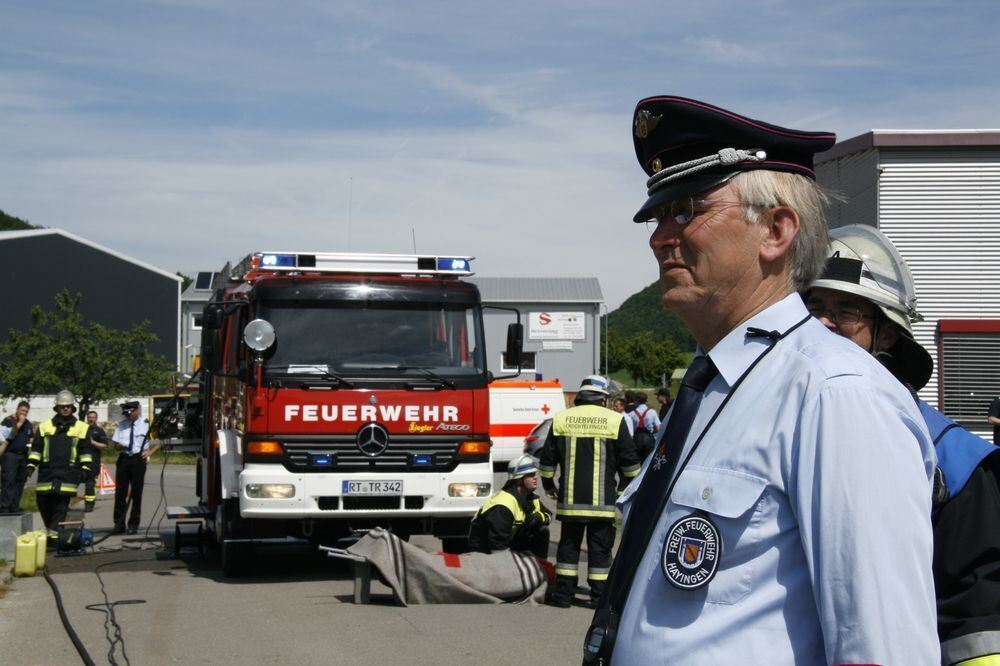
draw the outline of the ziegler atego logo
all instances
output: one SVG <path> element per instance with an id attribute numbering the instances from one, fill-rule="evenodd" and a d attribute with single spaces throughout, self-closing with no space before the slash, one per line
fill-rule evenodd
<path id="1" fill-rule="evenodd" d="M 284 421 L 318 422 L 322 421 L 329 422 L 337 421 L 344 422 L 370 422 L 374 421 L 393 422 L 403 421 L 414 422 L 429 422 L 456 423 L 458 419 L 458 407 L 450 405 L 409 405 L 405 406 L 395 405 L 310 405 L 288 404 L 284 406 Z"/>

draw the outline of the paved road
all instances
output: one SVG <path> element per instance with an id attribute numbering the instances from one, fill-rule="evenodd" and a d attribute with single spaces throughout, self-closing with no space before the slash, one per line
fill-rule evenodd
<path id="1" fill-rule="evenodd" d="M 548 607 L 455 605 L 400 607 L 393 605 L 388 588 L 373 583 L 373 604 L 364 607 L 351 604 L 353 584 L 346 567 L 309 549 L 262 553 L 258 570 L 249 578 L 224 579 L 214 556 L 185 555 L 178 561 L 162 550 L 154 520 L 146 538 L 144 531 L 160 498 L 160 466 L 149 468 L 143 506 L 143 528 L 138 536 L 111 536 L 90 555 L 49 559 L 49 569 L 60 590 L 70 620 L 95 663 L 109 663 L 104 611 L 86 608 L 94 603 L 103 606 L 102 581 L 122 630 L 125 652 L 132 664 L 214 664 L 245 660 L 251 663 L 354 664 L 446 664 L 473 661 L 479 666 L 511 663 L 520 653 L 547 664 L 579 664 L 583 636 L 592 612 L 581 608 L 561 610 Z M 0 600 L 0 636 L 4 636 L 3 664 L 77 664 L 81 662 L 59 621 L 51 590 L 41 577 L 16 579 L 7 596 Z M 194 504 L 194 468 L 187 466 L 168 466 L 164 476 L 166 496 L 171 504 Z M 96 512 L 85 515 L 87 526 L 101 536 L 111 527 L 113 497 L 99 499 Z M 173 521 L 162 520 L 159 531 L 168 542 L 173 532 Z M 415 537 L 415 542 L 430 549 L 438 546 L 434 540 Z M 126 663 L 119 644 L 115 652 L 116 663 Z"/>

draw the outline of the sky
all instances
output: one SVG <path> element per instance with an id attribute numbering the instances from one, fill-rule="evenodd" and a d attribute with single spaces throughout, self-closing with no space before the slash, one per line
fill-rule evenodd
<path id="1" fill-rule="evenodd" d="M 0 209 L 37 225 L 58 227 L 169 271 L 216 270 L 254 250 L 338 251 L 474 255 L 477 275 L 493 277 L 598 277 L 610 309 L 657 277 L 645 227 L 630 220 L 645 198 L 645 175 L 636 163 L 631 138 L 631 116 L 638 99 L 662 93 L 690 97 L 789 128 L 835 132 L 843 140 L 873 129 L 1000 128 L 999 2 L 720 1 L 598 2 L 592 0 L 507 2 L 260 0 L 0 0 Z"/>

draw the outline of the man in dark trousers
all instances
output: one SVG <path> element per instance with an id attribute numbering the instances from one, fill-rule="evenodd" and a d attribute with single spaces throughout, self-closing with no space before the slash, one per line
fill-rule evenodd
<path id="1" fill-rule="evenodd" d="M 547 557 L 549 542 L 549 525 L 552 517 L 535 493 L 538 484 L 536 459 L 530 455 L 524 454 L 508 463 L 508 480 L 502 488 L 486 500 L 473 519 L 470 527 L 469 542 L 471 548 L 476 552 L 489 553 L 505 550 L 528 551 L 543 559 Z"/>
<path id="2" fill-rule="evenodd" d="M 14 513 L 20 511 L 20 500 L 28 474 L 27 457 L 34 438 L 33 424 L 27 418 L 30 408 L 29 402 L 21 401 L 17 406 L 16 413 L 2 420 L 2 425 L 10 430 L 5 449 L 0 456 L 0 468 L 2 472 L 0 479 L 0 513 Z M 0 441 L 1 448 L 4 441 Z"/>
<path id="3" fill-rule="evenodd" d="M 133 534 L 137 532 L 141 519 L 141 504 L 147 460 L 159 448 L 159 444 L 149 447 L 149 423 L 142 418 L 139 401 L 131 401 L 121 405 L 124 418 L 119 424 L 112 438 L 116 449 L 120 451 L 116 464 L 116 487 L 114 517 L 114 533 L 126 532 L 126 513 L 128 502 L 131 501 L 131 510 L 128 516 L 127 534 Z"/>
<path id="4" fill-rule="evenodd" d="M 615 537 L 615 503 L 618 489 L 639 473 L 640 463 L 623 415 L 605 407 L 609 384 L 602 376 L 592 375 L 584 379 L 575 398 L 575 406 L 556 415 L 540 456 L 539 467 L 547 496 L 558 501 L 556 515 L 562 524 L 556 564 L 556 586 L 545 601 L 550 605 L 566 609 L 573 601 L 576 593 L 580 552 L 585 531 L 588 544 L 588 580 L 591 596 L 588 606 L 593 607 L 605 587 L 612 560 L 611 553 Z M 562 474 L 557 489 L 554 479 L 557 466 Z"/>
<path id="5" fill-rule="evenodd" d="M 37 467 L 38 473 L 36 492 L 38 508 L 47 530 L 50 545 L 54 544 L 59 532 L 59 524 L 65 520 L 71 498 L 75 496 L 83 474 L 88 473 L 93 460 L 88 438 L 89 427 L 75 417 L 75 398 L 71 392 L 64 390 L 57 394 L 54 408 L 56 416 L 39 424 L 38 436 L 33 443 L 28 458 L 29 476 Z"/>
<path id="6" fill-rule="evenodd" d="M 95 461 L 90 472 L 85 479 L 85 512 L 93 512 L 96 500 L 96 483 L 101 471 L 100 453 L 108 447 L 109 439 L 103 428 L 97 424 L 97 411 L 89 410 L 86 416 L 86 421 L 90 429 L 89 437 L 90 443 L 94 450 Z"/>

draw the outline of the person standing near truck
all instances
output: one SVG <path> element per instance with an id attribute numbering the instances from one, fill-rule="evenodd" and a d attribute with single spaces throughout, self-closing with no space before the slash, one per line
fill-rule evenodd
<path id="1" fill-rule="evenodd" d="M 88 436 L 90 443 L 94 450 L 95 461 L 85 480 L 85 512 L 93 512 L 96 500 L 96 482 L 101 472 L 101 453 L 107 448 L 109 441 L 107 434 L 102 427 L 97 424 L 98 415 L 96 411 L 91 410 L 86 413 L 86 421 L 90 429 Z"/>
<path id="2" fill-rule="evenodd" d="M 604 377 L 593 375 L 584 378 L 575 398 L 575 406 L 556 415 L 540 455 L 539 466 L 545 491 L 550 498 L 557 500 L 556 516 L 561 522 L 561 535 L 557 551 L 556 584 L 545 603 L 562 608 L 570 607 L 575 597 L 582 540 L 586 534 L 588 546 L 588 581 L 591 597 L 588 606 L 593 607 L 603 591 L 608 577 L 616 529 L 615 524 L 617 491 L 639 473 L 640 462 L 626 424 L 627 416 L 605 408 L 609 384 Z M 554 477 L 558 468 L 562 475 L 557 488 Z"/>
<path id="3" fill-rule="evenodd" d="M 124 418 L 119 424 L 112 438 L 116 448 L 120 453 L 116 463 L 116 485 L 113 533 L 136 534 L 141 521 L 141 504 L 148 458 L 159 449 L 159 443 L 148 448 L 149 424 L 142 418 L 139 401 L 130 401 L 121 405 Z M 128 524 L 126 529 L 126 511 L 131 500 L 131 509 L 128 516 Z"/>
<path id="4" fill-rule="evenodd" d="M 0 513 L 14 513 L 20 511 L 20 500 L 28 474 L 27 458 L 34 439 L 33 424 L 27 419 L 30 408 L 29 402 L 20 401 L 14 414 L 3 419 L 2 425 L 9 429 L 5 447 L 0 456 L 0 469 L 3 473 L 0 477 Z M 4 442 L 0 440 L 0 447 Z"/>

